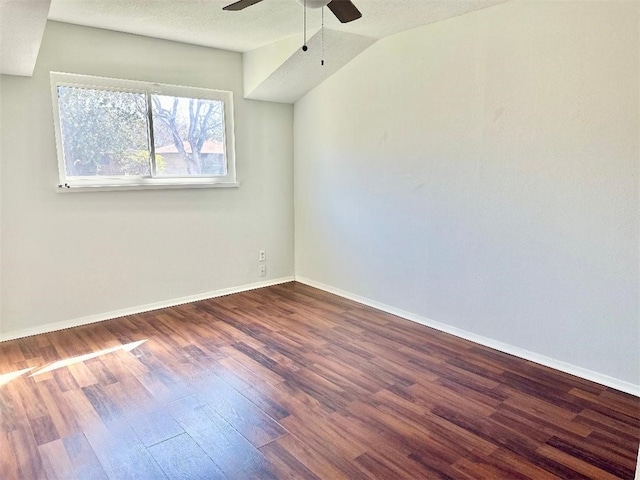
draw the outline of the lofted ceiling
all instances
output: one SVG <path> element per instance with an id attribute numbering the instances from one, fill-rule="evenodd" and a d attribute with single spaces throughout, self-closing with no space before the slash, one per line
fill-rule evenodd
<path id="1" fill-rule="evenodd" d="M 244 52 L 264 46 L 294 35 L 302 37 L 303 17 L 303 7 L 295 0 L 267 0 L 237 12 L 225 11 L 221 8 L 234 0 L 52 0 L 48 19 L 125 32 L 235 51 Z M 475 10 L 499 2 L 492 0 L 354 0 L 364 17 L 348 24 L 341 24 L 331 13 L 325 12 L 325 24 L 327 28 L 377 39 L 405 30 Z M 310 29 L 320 28 L 321 10 L 308 9 L 308 24 Z"/>
<path id="2" fill-rule="evenodd" d="M 265 0 L 242 11 L 223 11 L 222 7 L 234 0 L 0 0 L 4 12 L 0 37 L 4 51 L 30 51 L 32 57 L 16 55 L 3 60 L 1 73 L 30 75 L 40 43 L 46 19 L 252 54 L 245 66 L 248 71 L 245 80 L 245 96 L 274 101 L 293 102 L 377 40 L 386 36 L 500 3 L 506 0 L 353 0 L 364 17 L 348 24 L 342 24 L 325 8 L 325 29 L 331 41 L 326 53 L 327 69 L 312 68 L 306 74 L 304 58 L 298 52 L 303 40 L 303 7 L 295 0 Z M 310 40 L 321 26 L 321 10 L 309 8 L 307 20 Z M 29 31 L 19 28 L 5 29 L 5 24 L 26 25 L 31 27 Z M 17 69 L 8 64 L 21 62 L 26 64 Z M 292 97 L 291 89 L 294 79 L 297 93 Z M 22 19 L 16 23 L 13 17 L 19 14 Z M 257 71 L 252 65 L 261 65 Z"/>

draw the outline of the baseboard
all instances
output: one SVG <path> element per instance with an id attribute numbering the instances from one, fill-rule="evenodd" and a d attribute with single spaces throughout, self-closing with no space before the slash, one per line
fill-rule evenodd
<path id="1" fill-rule="evenodd" d="M 499 341 L 472 333 L 465 330 L 435 321 L 419 315 L 396 308 L 370 299 L 302 277 L 296 276 L 295 281 L 377 309 L 397 316 L 473 342 L 499 351 L 597 383 L 632 395 L 640 397 L 640 386 L 624 381 L 587 369 L 542 355 Z"/>
<path id="2" fill-rule="evenodd" d="M 175 306 L 247 291 L 294 281 L 294 277 L 291 276 L 229 288 L 187 296 L 159 302 L 87 316 L 69 320 L 42 325 L 40 326 L 0 333 L 0 342 L 51 332 L 117 318 Z"/>

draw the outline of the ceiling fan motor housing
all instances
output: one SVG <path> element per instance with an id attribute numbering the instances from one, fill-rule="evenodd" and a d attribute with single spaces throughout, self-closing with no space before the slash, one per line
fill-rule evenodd
<path id="1" fill-rule="evenodd" d="M 329 4 L 331 0 L 306 0 L 306 7 L 311 8 L 320 8 L 324 7 Z M 305 4 L 305 0 L 297 0 L 300 4 L 304 6 Z"/>

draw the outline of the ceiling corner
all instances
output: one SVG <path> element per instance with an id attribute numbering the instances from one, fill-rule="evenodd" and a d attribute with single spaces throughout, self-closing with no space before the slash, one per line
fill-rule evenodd
<path id="1" fill-rule="evenodd" d="M 0 0 L 0 74 L 27 76 L 32 76 L 45 29 L 50 6 L 51 0 Z"/>
<path id="2" fill-rule="evenodd" d="M 287 103 L 294 103 L 336 72 L 378 40 L 378 39 L 325 28 L 316 32 L 307 42 L 308 50 L 302 51 L 302 40 L 298 35 L 243 54 L 244 97 L 250 99 Z"/>

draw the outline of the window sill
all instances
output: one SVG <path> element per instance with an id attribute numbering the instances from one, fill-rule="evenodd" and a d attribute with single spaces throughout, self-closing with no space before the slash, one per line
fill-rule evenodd
<path id="1" fill-rule="evenodd" d="M 72 193 L 102 191 L 118 191 L 141 190 L 176 189 L 183 189 L 222 188 L 239 188 L 240 182 L 220 182 L 214 183 L 208 182 L 204 183 L 186 182 L 185 183 L 157 184 L 146 183 L 144 184 L 120 184 L 98 185 L 94 184 L 80 185 L 76 184 L 72 185 L 58 185 L 56 189 L 57 193 Z"/>

